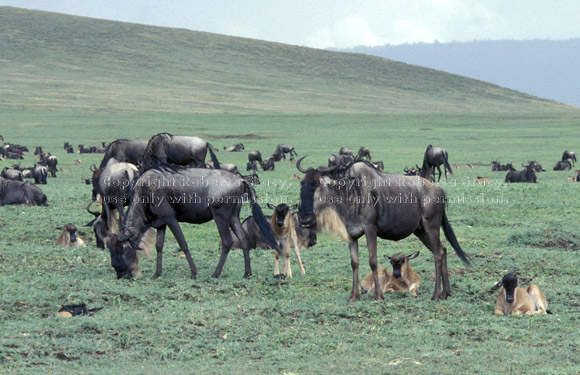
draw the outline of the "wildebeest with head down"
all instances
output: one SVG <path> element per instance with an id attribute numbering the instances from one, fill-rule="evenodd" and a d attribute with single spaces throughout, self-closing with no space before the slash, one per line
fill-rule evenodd
<path id="1" fill-rule="evenodd" d="M 446 175 L 448 170 L 449 174 L 453 174 L 451 167 L 448 162 L 448 153 L 444 148 L 440 147 L 434 147 L 431 145 L 429 145 L 426 150 L 424 156 L 423 164 L 421 168 L 420 176 L 426 178 L 431 178 L 434 182 L 435 172 L 436 167 L 439 174 L 438 180 L 439 182 L 442 174 L 440 167 L 442 163 L 444 165 L 445 177 L 447 179 Z"/>
<path id="2" fill-rule="evenodd" d="M 219 277 L 233 242 L 230 227 L 240 240 L 244 251 L 245 269 L 244 277 L 249 277 L 251 273 L 249 250 L 245 233 L 241 225 L 239 216 L 245 194 L 248 193 L 253 215 L 264 232 L 271 246 L 279 251 L 274 235 L 258 204 L 254 188 L 246 182 L 238 175 L 219 169 L 182 168 L 166 166 L 158 166 L 146 172 L 136 181 L 123 232 L 118 236 L 113 235 L 109 241 L 112 264 L 119 278 L 131 277 L 138 269 L 136 250 L 146 231 L 150 228 L 157 229 L 156 247 L 157 251 L 157 264 L 154 279 L 162 275 L 162 254 L 166 228 L 169 227 L 185 255 L 190 267 L 192 279 L 196 277 L 197 271 L 189 251 L 188 246 L 179 224 L 181 222 L 200 224 L 215 220 L 222 242 L 222 253 L 218 264 L 212 277 Z"/>
<path id="3" fill-rule="evenodd" d="M 138 168 L 140 174 L 157 165 L 169 164 L 199 168 L 205 168 L 206 163 L 205 160 L 208 150 L 209 150 L 215 169 L 220 169 L 220 164 L 213 150 L 213 146 L 201 138 L 194 136 L 178 136 L 167 133 L 161 133 L 151 137 L 143 154 L 143 158 Z"/>
<path id="4" fill-rule="evenodd" d="M 574 166 L 576 161 L 577 161 L 576 159 L 575 152 L 566 150 L 566 151 L 563 153 L 561 161 L 570 160 L 572 161 L 572 166 Z"/>
<path id="5" fill-rule="evenodd" d="M 294 147 L 290 145 L 280 144 L 276 147 L 274 154 L 273 154 L 275 157 L 275 161 L 279 161 L 283 159 L 285 160 L 285 154 L 289 153 L 290 155 L 290 159 L 292 160 L 297 154 L 294 149 Z"/>
<path id="6" fill-rule="evenodd" d="M 555 171 L 567 171 L 573 168 L 569 160 L 565 159 L 567 160 L 559 161 L 555 164 L 555 165 L 553 169 Z"/>
<path id="7" fill-rule="evenodd" d="M 126 162 L 138 166 L 141 162 L 143 158 L 143 155 L 147 146 L 148 142 L 143 140 L 139 140 L 117 139 L 109 144 L 106 149 L 105 154 L 98 168 L 103 168 L 106 166 L 110 159 L 115 159 L 119 162 Z"/>
<path id="8" fill-rule="evenodd" d="M 510 171 L 506 174 L 505 183 L 536 183 L 537 178 L 533 167 L 529 166 L 524 169 L 525 170 L 519 171 Z"/>
<path id="9" fill-rule="evenodd" d="M 405 176 L 380 172 L 367 162 L 358 161 L 343 171 L 333 168 L 318 167 L 305 170 L 301 168 L 302 156 L 297 163 L 297 168 L 305 174 L 301 183 L 299 221 L 303 226 L 320 230 L 324 227 L 349 242 L 353 275 L 353 286 L 349 301 L 353 301 L 360 297 L 358 272 L 359 268 L 358 247 L 358 239 L 365 234 L 369 253 L 369 263 L 374 276 L 375 290 L 374 299 L 383 299 L 379 284 L 377 270 L 377 237 L 396 241 L 415 234 L 421 241 L 435 255 L 435 287 L 432 300 L 446 299 L 451 293 L 446 259 L 447 253 L 440 240 L 440 230 L 442 226 L 446 237 L 462 261 L 470 265 L 470 260 L 460 247 L 445 213 L 446 196 L 441 188 L 418 176 Z"/>
<path id="10" fill-rule="evenodd" d="M 369 148 L 365 147 L 360 147 L 360 148 L 357 155 L 355 159 L 357 160 L 361 160 L 365 159 L 369 161 L 371 161 L 372 158 L 371 157 Z"/>
<path id="11" fill-rule="evenodd" d="M 47 197 L 37 186 L 27 181 L 25 182 L 9 180 L 0 177 L 0 205 L 25 204 L 31 206 L 38 205 L 47 206 Z"/>

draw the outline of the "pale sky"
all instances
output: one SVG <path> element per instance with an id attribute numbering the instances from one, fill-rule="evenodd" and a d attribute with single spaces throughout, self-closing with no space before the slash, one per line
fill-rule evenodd
<path id="1" fill-rule="evenodd" d="M 535 39 L 568 39 L 580 37 L 580 1 L 576 0 L 337 0 L 104 0 L 0 0 L 0 6 L 4 5 L 98 18 L 161 26 L 174 27 L 318 48 L 346 48 L 362 45 L 371 46 L 420 42 L 431 43 L 436 40 L 441 43 L 459 41 L 512 39 L 516 40 Z"/>

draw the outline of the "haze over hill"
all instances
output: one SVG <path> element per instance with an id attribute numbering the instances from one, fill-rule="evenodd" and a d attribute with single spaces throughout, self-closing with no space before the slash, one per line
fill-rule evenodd
<path id="1" fill-rule="evenodd" d="M 572 107 L 476 80 L 367 55 L 326 51 L 214 34 L 109 21 L 13 8 L 0 7 L 0 110 L 29 110 L 202 113 L 402 113 L 461 112 L 522 112 L 566 110 Z"/>
<path id="2" fill-rule="evenodd" d="M 372 55 L 461 75 L 493 83 L 523 92 L 573 105 L 580 106 L 580 76 L 577 71 L 580 64 L 580 38 L 569 40 L 539 40 L 517 41 L 513 40 L 493 41 L 483 41 L 427 44 L 423 43 L 398 45 L 390 45 L 371 47 L 360 46 L 345 51 Z"/>

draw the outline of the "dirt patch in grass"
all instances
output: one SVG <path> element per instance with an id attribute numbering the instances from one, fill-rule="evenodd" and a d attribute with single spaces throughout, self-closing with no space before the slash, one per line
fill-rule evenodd
<path id="1" fill-rule="evenodd" d="M 512 235 L 508 238 L 508 242 L 513 245 L 525 245 L 548 249 L 553 248 L 576 251 L 580 249 L 580 236 L 570 231 L 559 229 L 548 229 L 544 230 L 536 230 Z"/>

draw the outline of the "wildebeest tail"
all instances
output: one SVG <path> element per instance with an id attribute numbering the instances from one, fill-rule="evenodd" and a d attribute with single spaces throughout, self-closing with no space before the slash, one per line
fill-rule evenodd
<path id="1" fill-rule="evenodd" d="M 252 185 L 251 185 L 244 180 L 243 181 L 249 196 L 252 212 L 252 214 L 256 223 L 259 227 L 264 236 L 264 239 L 271 248 L 276 250 L 278 254 L 282 256 L 282 252 L 279 246 L 274 233 L 273 232 L 269 222 L 265 217 L 261 208 L 258 203 L 255 190 Z"/>
<path id="2" fill-rule="evenodd" d="M 448 162 L 447 158 L 444 153 L 443 156 L 442 154 L 445 167 L 449 172 L 451 174 L 453 174 L 450 164 Z"/>
<path id="3" fill-rule="evenodd" d="M 209 143 L 207 143 L 207 146 L 209 150 L 213 164 L 215 169 L 220 169 L 220 163 L 217 158 L 213 150 L 213 146 Z"/>
<path id="4" fill-rule="evenodd" d="M 470 266 L 472 263 L 471 261 L 461 248 L 459 244 L 452 228 L 448 220 L 445 212 L 444 211 L 442 220 L 443 228 L 444 233 L 448 241 L 450 242 L 456 253 L 459 257 L 466 265 Z"/>

